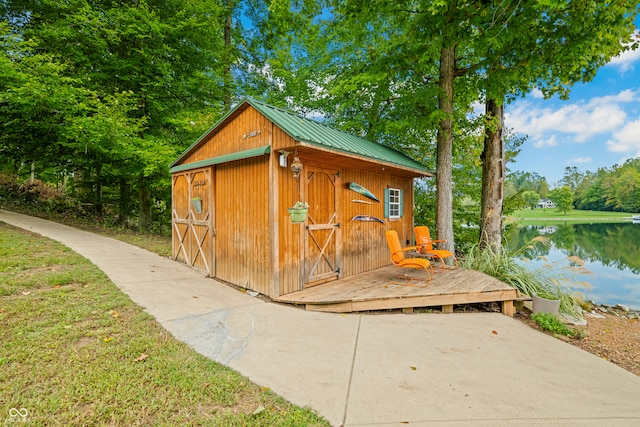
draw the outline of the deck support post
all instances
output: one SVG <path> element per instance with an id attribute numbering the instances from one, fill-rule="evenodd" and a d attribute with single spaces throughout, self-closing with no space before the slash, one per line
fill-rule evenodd
<path id="1" fill-rule="evenodd" d="M 514 302 L 513 300 L 506 300 L 501 302 L 501 312 L 506 315 L 513 317 L 515 313 Z"/>

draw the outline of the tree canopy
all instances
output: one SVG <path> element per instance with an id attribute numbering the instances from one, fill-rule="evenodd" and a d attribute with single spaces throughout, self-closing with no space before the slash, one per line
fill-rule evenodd
<path id="1" fill-rule="evenodd" d="M 318 118 L 328 124 L 397 148 L 436 171 L 438 178 L 418 184 L 416 214 L 420 221 L 435 227 L 439 238 L 448 240 L 452 251 L 457 236 L 471 241 L 469 224 L 479 224 L 496 238 L 501 222 L 504 197 L 525 189 L 511 182 L 503 192 L 507 164 L 524 141 L 513 137 L 503 127 L 501 116 L 507 103 L 537 87 L 546 95 L 566 95 L 574 83 L 591 79 L 599 67 L 622 50 L 637 47 L 629 43 L 639 4 L 615 0 L 606 4 L 596 1 L 530 1 L 516 0 L 480 2 L 438 1 L 272 0 L 140 0 L 117 2 L 106 0 L 33 1 L 5 0 L 0 5 L 0 124 L 0 166 L 21 176 L 33 172 L 54 184 L 70 181 L 68 193 L 99 215 L 115 212 L 123 223 L 136 213 L 139 226 L 148 227 L 154 216 L 168 220 L 169 190 L 168 164 L 237 100 L 247 95 Z M 622 208 L 618 201 L 627 190 L 594 176 L 589 178 L 612 197 L 604 205 Z M 576 204 L 594 200 L 594 195 L 574 187 Z M 543 180 L 529 189 L 544 197 L 549 187 Z M 629 170 L 615 182 L 633 182 L 635 171 Z M 478 104 L 490 105 L 485 114 L 476 114 Z"/>

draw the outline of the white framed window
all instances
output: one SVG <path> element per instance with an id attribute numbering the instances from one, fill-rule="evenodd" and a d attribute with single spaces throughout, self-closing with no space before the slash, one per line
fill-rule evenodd
<path id="1" fill-rule="evenodd" d="M 385 188 L 384 196 L 385 200 L 385 213 L 384 217 L 391 219 L 400 219 L 403 215 L 403 191 L 399 189 L 393 188 Z"/>

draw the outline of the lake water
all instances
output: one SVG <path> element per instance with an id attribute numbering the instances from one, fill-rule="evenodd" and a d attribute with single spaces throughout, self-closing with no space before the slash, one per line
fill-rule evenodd
<path id="1" fill-rule="evenodd" d="M 585 262 L 584 266 L 591 274 L 579 274 L 575 276 L 576 280 L 589 282 L 592 289 L 580 290 L 589 299 L 600 304 L 622 304 L 633 309 L 640 310 L 640 224 L 630 222 L 622 223 L 562 224 L 542 226 L 527 226 L 519 228 L 507 236 L 507 246 L 512 249 L 520 248 L 537 236 L 543 235 L 551 239 L 549 248 L 537 245 L 536 255 L 544 256 L 547 262 L 559 267 L 568 265 L 567 257 L 576 256 Z M 546 262 L 540 259 L 530 262 L 534 266 L 541 266 Z"/>

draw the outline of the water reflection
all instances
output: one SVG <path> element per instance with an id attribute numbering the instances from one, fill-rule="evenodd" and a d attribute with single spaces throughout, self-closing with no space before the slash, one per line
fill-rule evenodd
<path id="1" fill-rule="evenodd" d="M 527 226 L 516 229 L 507 239 L 507 246 L 513 250 L 520 248 L 537 236 L 544 235 L 552 241 L 550 247 L 538 246 L 532 255 L 545 257 L 551 262 L 560 262 L 571 256 L 576 256 L 585 261 L 585 266 L 592 274 L 588 276 L 577 277 L 576 280 L 583 280 L 591 283 L 592 289 L 586 295 L 598 303 L 615 304 L 623 304 L 635 309 L 640 309 L 640 251 L 638 242 L 640 242 L 640 224 L 624 223 L 563 224 L 540 226 Z M 533 262 L 535 266 L 540 265 L 543 261 Z"/>

